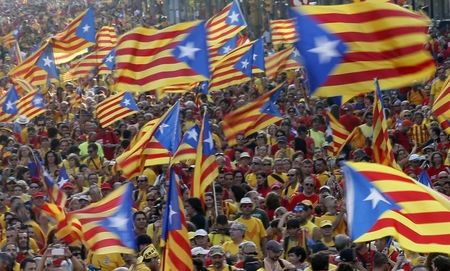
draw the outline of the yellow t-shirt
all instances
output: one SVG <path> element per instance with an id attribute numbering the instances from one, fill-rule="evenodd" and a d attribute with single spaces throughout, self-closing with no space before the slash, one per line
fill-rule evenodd
<path id="1" fill-rule="evenodd" d="M 234 221 L 244 224 L 246 226 L 246 230 L 244 238 L 249 241 L 255 242 L 259 258 L 263 256 L 262 255 L 261 240 L 267 236 L 266 230 L 265 229 L 260 219 L 253 217 L 249 219 L 244 219 L 243 217 L 240 217 Z"/>
<path id="2" fill-rule="evenodd" d="M 245 180 L 248 185 L 253 188 L 256 188 L 257 186 L 256 174 L 254 173 L 249 173 L 245 176 Z"/>
<path id="3" fill-rule="evenodd" d="M 270 188 L 273 184 L 274 184 L 278 182 L 282 184 L 285 184 L 288 180 L 288 176 L 284 173 L 279 174 L 275 173 L 273 173 L 267 176 L 267 178 L 268 184 Z"/>
<path id="4" fill-rule="evenodd" d="M 332 215 L 328 213 L 325 214 L 319 217 L 316 217 L 314 223 L 318 226 L 320 225 L 321 221 L 325 220 L 329 220 L 332 224 L 335 221 L 337 216 L 336 215 Z M 333 233 L 334 235 L 341 234 L 346 234 L 347 230 L 347 224 L 344 219 L 342 219 L 338 226 L 334 229 Z"/>
<path id="5" fill-rule="evenodd" d="M 39 251 L 39 247 L 38 247 L 37 243 L 34 238 L 29 238 L 29 246 L 33 253 L 37 253 Z M 0 249 L 2 249 L 6 246 L 7 242 L 7 240 L 5 237 L 0 243 Z"/>
<path id="6" fill-rule="evenodd" d="M 439 95 L 442 90 L 443 84 L 446 82 L 443 80 L 438 79 L 432 84 L 430 94 L 431 95 L 435 96 L 433 97 L 435 98 Z"/>
<path id="7" fill-rule="evenodd" d="M 234 241 L 231 240 L 224 242 L 222 246 L 226 254 L 227 254 L 232 257 L 236 257 L 238 255 L 239 251 L 239 245 L 241 244 L 235 244 Z M 245 240 L 242 241 L 245 242 Z"/>
<path id="8" fill-rule="evenodd" d="M 119 253 L 112 253 L 110 254 L 101 255 L 95 254 L 90 254 L 88 255 L 88 259 L 90 259 L 87 264 L 91 264 L 95 267 L 98 268 L 103 271 L 111 271 L 118 267 L 122 267 L 125 263 L 123 259 Z"/>
<path id="9" fill-rule="evenodd" d="M 209 271 L 228 271 L 233 270 L 233 271 L 237 269 L 233 266 L 229 266 L 228 264 L 224 264 L 223 268 L 220 270 L 215 269 L 214 266 L 210 266 L 206 269 Z"/>
<path id="10" fill-rule="evenodd" d="M 217 245 L 222 245 L 226 242 L 231 240 L 230 236 L 224 234 L 216 233 L 210 233 L 208 236 L 211 244 L 212 246 Z"/>
<path id="11" fill-rule="evenodd" d="M 161 252 L 160 242 L 157 242 L 157 240 L 154 240 L 154 232 L 155 226 L 154 228 L 154 223 L 147 225 L 147 235 L 151 237 L 153 239 L 153 243 L 155 247 L 158 251 L 160 254 Z M 161 236 L 162 232 L 162 228 L 161 227 L 157 230 L 156 234 L 157 236 Z"/>

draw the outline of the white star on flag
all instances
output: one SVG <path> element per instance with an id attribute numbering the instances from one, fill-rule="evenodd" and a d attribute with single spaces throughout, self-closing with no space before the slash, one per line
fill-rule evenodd
<path id="1" fill-rule="evenodd" d="M 177 212 L 174 211 L 171 205 L 169 208 L 169 223 L 172 223 L 172 217 L 173 215 L 177 215 Z"/>
<path id="2" fill-rule="evenodd" d="M 317 47 L 308 50 L 308 52 L 311 52 L 317 54 L 319 58 L 319 63 L 321 64 L 330 62 L 332 58 L 341 56 L 341 54 L 337 51 L 336 47 L 339 45 L 340 41 L 338 40 L 331 40 L 333 41 L 328 40 L 326 36 L 322 36 L 315 38 L 315 46 Z"/>
<path id="3" fill-rule="evenodd" d="M 127 105 L 127 108 L 130 104 L 130 100 L 129 99 L 125 99 L 123 102 L 123 105 L 124 103 L 126 107 Z"/>
<path id="4" fill-rule="evenodd" d="M 212 144 L 214 144 L 211 133 L 209 133 L 208 136 L 208 138 L 203 141 L 207 143 L 211 146 L 208 148 L 212 149 L 214 145 Z"/>
<path id="5" fill-rule="evenodd" d="M 242 61 L 241 62 L 242 69 L 247 69 L 249 64 L 251 63 L 246 59 L 245 59 Z"/>
<path id="6" fill-rule="evenodd" d="M 228 45 L 224 47 L 223 48 L 222 53 L 225 54 L 226 54 L 232 50 L 230 45 L 229 47 Z"/>
<path id="7" fill-rule="evenodd" d="M 84 32 L 88 32 L 90 28 L 91 27 L 87 24 L 82 27 L 83 31 Z"/>
<path id="8" fill-rule="evenodd" d="M 38 97 L 37 97 L 33 99 L 33 103 L 36 105 L 40 105 L 42 102 L 42 98 Z"/>
<path id="9" fill-rule="evenodd" d="M 50 56 L 46 56 L 43 60 L 44 62 L 44 66 L 48 66 L 49 67 L 51 66 L 53 62 L 49 57 Z"/>
<path id="10" fill-rule="evenodd" d="M 179 48 L 181 53 L 180 54 L 179 58 L 181 58 L 186 57 L 190 59 L 195 60 L 195 54 L 196 52 L 202 50 L 199 48 L 194 47 L 194 43 L 193 42 L 189 42 L 184 46 L 180 45 Z"/>
<path id="11" fill-rule="evenodd" d="M 162 123 L 158 128 L 159 132 L 162 134 L 164 133 L 164 129 L 168 127 L 169 127 L 171 126 L 165 123 Z"/>
<path id="12" fill-rule="evenodd" d="M 299 56 L 300 56 L 300 55 L 297 49 L 294 49 L 292 54 L 294 58 L 295 58 Z"/>
<path id="13" fill-rule="evenodd" d="M 253 61 L 255 61 L 256 60 L 258 55 L 257 54 L 253 54 Z"/>
<path id="14" fill-rule="evenodd" d="M 239 22 L 239 14 L 234 11 L 232 11 L 232 13 L 227 17 L 229 18 L 231 22 L 229 23 Z"/>
<path id="15" fill-rule="evenodd" d="M 105 61 L 106 62 L 112 62 L 114 58 L 112 55 L 109 55 Z"/>
<path id="16" fill-rule="evenodd" d="M 9 110 L 13 109 L 14 102 L 13 104 L 12 102 L 8 100 L 8 102 L 6 104 L 6 109 Z"/>
<path id="17" fill-rule="evenodd" d="M 118 229 L 120 231 L 127 231 L 128 229 L 127 225 L 128 221 L 129 218 L 126 216 L 122 214 L 118 214 L 118 215 L 112 217 L 108 219 L 108 220 L 110 227 Z"/>
<path id="18" fill-rule="evenodd" d="M 375 209 L 379 202 L 381 201 L 386 203 L 390 205 L 390 202 L 383 197 L 383 195 L 374 188 L 370 188 L 370 194 L 363 200 L 366 201 L 371 201 L 372 205 L 372 209 Z"/>
<path id="19" fill-rule="evenodd" d="M 192 140 L 197 141 L 198 135 L 197 131 L 193 129 L 192 129 L 188 131 L 187 130 L 188 138 L 190 139 L 194 139 Z"/>

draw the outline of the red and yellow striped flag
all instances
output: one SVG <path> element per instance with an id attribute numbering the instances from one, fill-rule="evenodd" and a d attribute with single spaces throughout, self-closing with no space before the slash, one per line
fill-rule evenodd
<path id="1" fill-rule="evenodd" d="M 345 143 L 350 134 L 340 122 L 334 117 L 332 113 L 328 112 L 327 113 L 329 120 L 329 124 L 332 132 L 332 136 L 333 140 L 332 145 L 333 154 L 335 157 L 339 154 Z"/>
<path id="2" fill-rule="evenodd" d="M 297 34 L 295 28 L 295 24 L 294 19 L 281 19 L 279 20 L 271 20 L 270 23 L 272 42 L 274 45 L 283 44 L 291 44 L 297 41 L 298 39 Z"/>
<path id="3" fill-rule="evenodd" d="M 123 92 L 118 94 L 111 96 L 106 99 L 98 104 L 96 108 L 96 116 L 99 121 L 100 125 L 104 128 L 109 126 L 115 122 L 140 111 L 137 106 L 133 96 L 130 92 Z"/>
<path id="4" fill-rule="evenodd" d="M 178 43 L 184 39 L 192 28 L 198 25 L 198 22 L 187 22 L 178 24 L 159 30 L 142 27 L 137 27 L 123 35 L 119 40 L 116 50 L 116 84 L 117 88 L 136 92 L 162 88 L 168 86 L 180 84 L 198 82 L 208 79 L 195 72 L 185 63 L 178 60 L 173 56 L 172 51 Z"/>
<path id="5" fill-rule="evenodd" d="M 396 168 L 400 168 L 396 162 L 395 159 L 391 143 L 389 138 L 387 126 L 387 121 L 384 114 L 384 108 L 382 104 L 382 95 L 380 87 L 377 80 L 375 80 L 375 92 L 373 114 L 373 137 L 372 141 L 373 157 L 374 162 L 380 164 L 390 166 Z"/>
<path id="6" fill-rule="evenodd" d="M 282 119 L 281 115 L 276 104 L 279 96 L 281 92 L 280 88 L 282 83 L 273 90 L 264 94 L 256 100 L 233 111 L 225 116 L 223 122 L 222 121 L 223 132 L 228 143 L 231 146 L 235 145 L 237 135 L 241 135 L 248 136 L 265 128 Z"/>
<path id="7" fill-rule="evenodd" d="M 53 45 L 53 49 L 55 61 L 56 64 L 61 64 L 69 62 L 78 56 L 87 52 L 87 48 L 88 48 L 94 45 L 96 41 L 95 37 L 96 37 L 94 10 L 90 8 L 79 15 L 67 25 L 65 29 L 51 38 L 51 42 Z"/>
<path id="8" fill-rule="evenodd" d="M 77 79 L 81 77 L 86 77 L 97 68 L 99 67 L 103 60 L 108 54 L 117 44 L 117 36 L 114 27 L 108 26 L 104 26 L 98 31 L 96 39 L 97 43 L 96 44 L 93 52 L 76 61 L 72 63 L 69 71 L 72 76 L 70 80 Z"/>
<path id="9" fill-rule="evenodd" d="M 3 106 L 5 102 L 7 97 L 7 93 L 5 92 L 6 93 L 0 94 L 0 122 L 12 122 L 16 117 L 16 115 L 14 114 L 8 114 L 3 112 Z"/>
<path id="10" fill-rule="evenodd" d="M 182 194 L 180 189 L 181 185 L 173 169 L 170 169 L 168 178 L 169 182 L 167 201 L 162 220 L 162 235 L 161 242 L 163 249 L 161 264 L 161 270 L 166 271 L 178 270 L 179 271 L 194 271 L 191 253 L 191 246 L 189 240 L 183 201 Z"/>
<path id="11" fill-rule="evenodd" d="M 239 47 L 224 56 L 220 61 L 216 63 L 213 71 L 209 85 L 209 91 L 218 91 L 225 88 L 229 86 L 240 84 L 251 80 L 251 78 L 235 67 L 239 59 L 240 59 L 251 49 L 254 42 L 250 42 Z"/>
<path id="12" fill-rule="evenodd" d="M 266 71 L 265 70 L 266 76 L 270 79 L 271 79 L 275 78 L 278 74 L 279 73 L 285 70 L 285 67 L 288 60 L 294 49 L 295 48 L 291 47 L 275 53 L 266 57 L 265 59 Z"/>
<path id="13" fill-rule="evenodd" d="M 438 96 L 435 100 L 432 106 L 432 111 L 434 115 L 437 119 L 442 129 L 448 134 L 446 135 L 450 135 L 450 77 L 449 77 L 444 84 L 443 88 Z"/>
<path id="14" fill-rule="evenodd" d="M 346 191 L 346 206 L 351 238 L 356 242 L 367 242 L 391 235 L 402 248 L 417 252 L 427 253 L 434 252 L 450 254 L 450 201 L 442 194 L 414 180 L 401 171 L 386 166 L 373 163 L 348 163 L 343 168 Z"/>
<path id="15" fill-rule="evenodd" d="M 56 205 L 52 203 L 46 203 L 39 208 L 45 214 L 55 219 L 57 224 L 54 227 L 55 231 L 55 235 L 57 239 L 62 241 L 69 246 L 80 245 L 82 238 L 82 227 L 78 219 L 72 218 L 67 216 L 63 208 Z"/>
<path id="16" fill-rule="evenodd" d="M 27 94 L 18 100 L 17 104 L 17 108 L 19 112 L 18 116 L 19 115 L 25 116 L 30 120 L 46 112 L 46 108 L 44 99 L 40 91 L 39 90 L 35 90 Z"/>
<path id="17" fill-rule="evenodd" d="M 17 42 L 17 37 L 16 37 L 18 32 L 19 31 L 15 30 L 13 31 L 12 31 L 1 38 L 1 44 L 5 47 L 9 49 Z"/>

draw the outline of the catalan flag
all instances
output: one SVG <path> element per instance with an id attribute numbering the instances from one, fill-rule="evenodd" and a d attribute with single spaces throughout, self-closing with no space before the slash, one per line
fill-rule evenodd
<path id="1" fill-rule="evenodd" d="M 18 30 L 14 30 L 2 37 L 1 42 L 3 46 L 9 49 L 12 48 L 15 43 L 17 43 L 17 39 L 19 32 Z"/>
<path id="2" fill-rule="evenodd" d="M 73 78 L 78 78 L 87 77 L 91 73 L 93 74 L 95 70 L 103 63 L 117 43 L 117 36 L 113 27 L 107 26 L 103 26 L 98 32 L 96 38 L 97 43 L 94 48 L 93 52 L 85 56 L 79 60 L 74 62 L 71 66 L 69 72 L 72 74 Z"/>
<path id="3" fill-rule="evenodd" d="M 271 38 L 272 42 L 274 45 L 283 44 L 290 44 L 295 43 L 298 39 L 297 34 L 295 30 L 295 23 L 294 19 L 281 19 L 279 20 L 271 20 L 270 22 L 271 34 Z"/>
<path id="4" fill-rule="evenodd" d="M 286 64 L 294 50 L 295 49 L 291 47 L 282 50 L 266 57 L 265 60 L 266 72 L 265 70 L 266 75 L 269 79 L 273 79 L 281 72 L 285 70 Z"/>
<path id="5" fill-rule="evenodd" d="M 67 196 L 64 191 L 61 190 L 53 179 L 47 171 L 42 165 L 40 165 L 42 174 L 44 179 L 44 184 L 49 197 L 50 201 L 54 203 L 61 208 L 65 206 L 67 200 Z"/>
<path id="6" fill-rule="evenodd" d="M 42 94 L 39 89 L 31 92 L 20 98 L 17 102 L 17 107 L 19 114 L 17 115 L 22 115 L 27 117 L 30 120 L 46 112 L 46 107 L 44 99 Z"/>
<path id="7" fill-rule="evenodd" d="M 17 105 L 16 104 L 19 98 L 15 87 L 13 85 L 8 91 L 6 95 L 0 99 L 1 110 L 0 119 L 1 122 L 11 122 L 15 118 L 17 113 L 18 113 Z"/>
<path id="8" fill-rule="evenodd" d="M 393 167 L 400 168 L 396 162 L 395 159 L 391 143 L 389 138 L 387 126 L 387 121 L 384 115 L 384 108 L 382 102 L 382 95 L 380 87 L 377 80 L 375 80 L 375 95 L 373 113 L 373 137 L 372 141 L 373 157 L 374 162 L 377 163 Z"/>
<path id="9" fill-rule="evenodd" d="M 450 226 L 450 201 L 441 194 L 428 187 L 421 184 L 400 171 L 383 165 L 368 163 L 346 163 L 343 169 L 345 179 L 347 215 L 349 224 L 350 237 L 356 242 L 362 242 L 374 240 L 387 236 L 391 236 L 399 243 L 402 248 L 417 252 L 427 253 L 432 252 L 450 253 L 450 234 L 448 230 Z"/>
<path id="10" fill-rule="evenodd" d="M 198 142 L 194 173 L 192 186 L 190 192 L 192 197 L 202 198 L 207 189 L 209 185 L 211 185 L 219 173 L 218 170 L 218 166 L 215 156 L 216 152 L 212 135 L 210 127 L 208 115 L 205 113 L 201 127 L 200 134 Z"/>
<path id="11" fill-rule="evenodd" d="M 137 249 L 133 227 L 132 197 L 133 193 L 133 187 L 132 183 L 127 183 L 112 192 L 100 201 L 93 203 L 82 209 L 70 213 L 70 215 L 79 220 L 82 226 L 83 238 L 88 249 L 95 254 L 106 254 L 115 253 L 134 254 Z"/>
<path id="12" fill-rule="evenodd" d="M 89 8 L 78 16 L 61 32 L 50 38 L 54 48 L 54 55 L 56 64 L 61 64 L 66 63 L 72 60 L 76 57 L 88 51 L 86 49 L 92 46 L 96 43 L 96 32 L 94 11 L 93 8 Z"/>
<path id="13" fill-rule="evenodd" d="M 96 108 L 96 116 L 99 121 L 100 125 L 104 128 L 109 126 L 115 122 L 140 111 L 138 107 L 131 92 L 121 92 L 121 93 L 111 96 L 106 99 L 98 104 Z"/>
<path id="14" fill-rule="evenodd" d="M 54 227 L 55 231 L 55 235 L 57 239 L 62 241 L 66 244 L 70 246 L 77 245 L 81 245 L 82 235 L 82 227 L 78 219 L 73 218 L 69 216 L 65 213 L 64 208 L 53 203 L 46 202 L 40 207 L 40 211 L 45 214 L 55 219 L 56 223 Z"/>
<path id="15" fill-rule="evenodd" d="M 418 182 L 420 182 L 422 184 L 431 188 L 432 187 L 432 183 L 429 176 L 428 175 L 425 169 L 422 169 L 421 172 L 418 177 Z"/>
<path id="16" fill-rule="evenodd" d="M 172 169 L 169 170 L 169 184 L 167 201 L 162 220 L 163 220 L 162 229 L 162 240 L 164 252 L 162 256 L 161 266 L 161 270 L 166 271 L 178 270 L 179 271 L 194 271 L 191 253 L 191 248 L 189 240 L 182 196 L 180 189 L 180 184 L 177 177 Z"/>
<path id="17" fill-rule="evenodd" d="M 346 130 L 344 126 L 329 112 L 327 112 L 327 116 L 328 114 L 330 129 L 331 127 L 333 141 L 332 142 L 332 152 L 335 157 L 340 153 L 341 149 L 346 145 L 343 144 L 347 141 L 346 140 L 350 134 L 350 132 Z"/>
<path id="18" fill-rule="evenodd" d="M 225 88 L 229 86 L 240 84 L 249 81 L 251 78 L 252 64 L 252 60 L 251 51 L 253 47 L 254 42 L 250 42 L 239 47 L 227 54 L 215 65 L 209 85 L 209 91 L 217 91 Z"/>
<path id="19" fill-rule="evenodd" d="M 156 119 L 147 123 L 131 141 L 128 149 L 116 158 L 116 163 L 114 169 L 116 172 L 120 172 L 121 176 L 130 179 L 141 174 L 144 170 L 145 164 L 141 162 L 142 154 L 145 148 L 145 144 L 149 141 L 155 130 L 155 129 L 160 121 L 160 119 Z"/>
<path id="20" fill-rule="evenodd" d="M 297 32 L 301 38 L 301 42 L 297 42 L 296 46 L 303 58 L 312 95 L 329 97 L 342 95 L 347 96 L 354 96 L 362 92 L 369 92 L 373 89 L 372 81 L 375 77 L 379 78 L 382 89 L 390 89 L 408 86 L 411 82 L 429 79 L 435 73 L 435 64 L 430 54 L 424 48 L 427 38 L 428 22 L 420 15 L 396 5 L 379 1 L 364 2 L 343 5 L 313 6 L 303 6 L 295 9 L 296 27 Z"/>
<path id="21" fill-rule="evenodd" d="M 272 124 L 277 122 L 282 119 L 282 118 L 276 103 L 281 93 L 281 84 L 274 89 L 264 94 L 256 100 L 233 111 L 225 116 L 222 124 L 225 137 L 229 145 L 232 146 L 236 144 L 236 136 L 241 135 L 248 136 L 265 128 Z"/>
<path id="22" fill-rule="evenodd" d="M 283 68 L 282 66 L 282 71 L 296 70 L 302 67 L 302 62 L 300 54 L 296 48 L 294 48 L 292 52 L 286 62 L 284 66 Z"/>
<path id="23" fill-rule="evenodd" d="M 235 36 L 226 41 L 224 44 L 220 44 L 209 48 L 209 53 L 211 66 L 214 67 L 215 63 L 216 63 L 223 58 L 223 56 L 230 52 L 234 49 L 249 42 L 249 40 L 239 35 L 235 35 Z"/>
<path id="24" fill-rule="evenodd" d="M 195 125 L 186 131 L 180 144 L 177 150 L 173 156 L 171 163 L 177 163 L 181 161 L 191 160 L 195 160 L 197 153 L 197 148 L 198 146 L 200 129 L 198 125 Z"/>
<path id="25" fill-rule="evenodd" d="M 9 72 L 9 76 L 14 80 L 18 78 L 22 78 L 34 86 L 39 86 L 46 85 L 49 78 L 54 77 L 55 73 L 57 74 L 53 56 L 53 50 L 48 42 L 45 42 L 43 46 L 42 46 L 31 55 Z M 48 72 L 49 70 L 52 74 L 49 76 Z"/>
<path id="26" fill-rule="evenodd" d="M 181 132 L 180 109 L 180 102 L 177 102 L 157 126 L 150 140 L 145 145 L 141 162 L 146 166 L 165 164 L 169 164 L 171 158 L 178 148 L 181 141 Z"/>
<path id="27" fill-rule="evenodd" d="M 436 117 L 442 128 L 447 134 L 448 135 L 450 135 L 450 78 L 445 82 L 442 90 L 438 96 L 435 100 L 432 106 L 432 111 L 434 116 Z"/>
<path id="28" fill-rule="evenodd" d="M 218 13 L 208 20 L 206 24 L 207 30 L 207 37 L 209 46 L 213 46 L 218 44 L 222 44 L 235 36 L 240 32 L 247 27 L 247 24 L 237 0 L 233 0 L 231 3 L 226 6 Z"/>
<path id="29" fill-rule="evenodd" d="M 142 27 L 138 27 L 128 32 L 121 37 L 116 48 L 116 85 L 118 89 L 126 89 L 130 91 L 142 91 L 161 88 L 172 85 L 197 82 L 208 80 L 210 76 L 208 52 L 206 42 L 206 30 L 203 22 L 188 22 L 174 25 L 160 30 Z"/>

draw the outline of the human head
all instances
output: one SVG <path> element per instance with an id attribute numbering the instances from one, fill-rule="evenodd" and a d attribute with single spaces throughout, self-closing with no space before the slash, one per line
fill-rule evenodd
<path id="1" fill-rule="evenodd" d="M 313 254 L 311 257 L 311 267 L 312 271 L 321 271 L 330 269 L 328 267 L 329 263 L 328 260 L 328 256 L 326 253 L 322 252 L 320 252 Z"/>
<path id="2" fill-rule="evenodd" d="M 20 270 L 23 271 L 36 271 L 37 267 L 37 264 L 35 260 L 30 258 L 25 258 L 20 264 Z"/>
<path id="3" fill-rule="evenodd" d="M 267 258 L 268 258 L 273 261 L 278 261 L 283 252 L 283 248 L 279 242 L 275 240 L 269 240 L 266 244 L 266 248 Z"/>
<path id="4" fill-rule="evenodd" d="M 212 246 L 209 251 L 209 255 L 210 255 L 212 261 L 212 265 L 217 269 L 220 270 L 223 268 L 225 256 L 225 252 L 223 248 L 221 246 L 217 245 L 216 246 Z"/>
<path id="5" fill-rule="evenodd" d="M 433 271 L 446 271 L 450 270 L 450 258 L 442 255 L 439 255 L 432 260 L 432 265 Z"/>
<path id="6" fill-rule="evenodd" d="M 379 252 L 375 252 L 373 262 L 373 270 L 376 271 L 386 271 L 390 270 L 389 260 L 387 256 L 384 254 Z"/>

